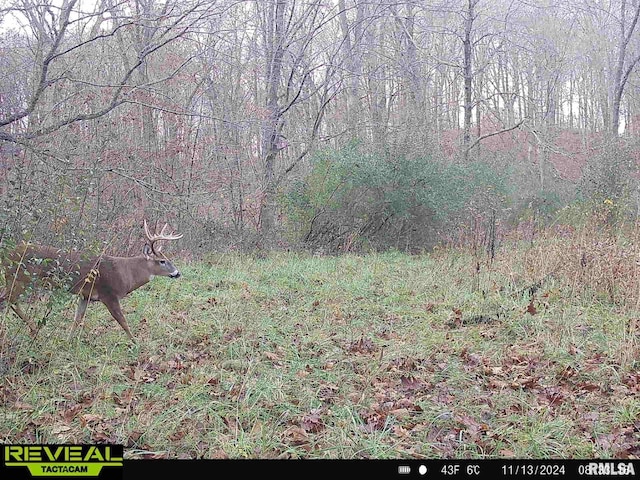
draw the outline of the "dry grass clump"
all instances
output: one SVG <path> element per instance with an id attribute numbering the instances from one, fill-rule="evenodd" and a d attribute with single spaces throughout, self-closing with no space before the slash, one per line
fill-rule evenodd
<path id="1" fill-rule="evenodd" d="M 640 225 L 636 225 L 614 228 L 607 225 L 600 216 L 595 215 L 584 225 L 577 228 L 564 228 L 559 235 L 558 227 L 541 231 L 533 238 L 526 242 L 528 247 L 524 248 L 523 242 L 514 243 L 508 254 L 500 255 L 493 266 L 497 271 L 512 278 L 514 287 L 539 289 L 548 280 L 570 288 L 572 294 L 588 301 L 606 301 L 626 311 L 634 311 L 640 307 Z"/>
<path id="2" fill-rule="evenodd" d="M 580 227 L 555 227 L 540 231 L 526 240 L 521 239 L 507 243 L 491 263 L 489 269 L 493 276 L 509 280 L 500 284 L 510 290 L 512 296 L 528 298 L 530 311 L 534 312 L 541 307 L 548 308 L 554 305 L 562 310 L 569 304 L 580 305 L 595 311 L 610 312 L 618 316 L 614 326 L 618 333 L 617 340 L 621 342 L 619 361 L 625 365 L 633 364 L 640 356 L 640 322 L 638 314 L 640 310 L 640 224 L 611 226 L 603 215 L 594 214 Z M 599 321 L 612 322 L 613 317 L 605 315 Z"/>

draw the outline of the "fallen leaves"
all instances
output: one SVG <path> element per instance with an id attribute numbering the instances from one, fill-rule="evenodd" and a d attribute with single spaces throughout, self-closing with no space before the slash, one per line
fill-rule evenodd
<path id="1" fill-rule="evenodd" d="M 313 409 L 309 412 L 303 416 L 300 422 L 300 426 L 308 433 L 318 433 L 326 428 L 326 425 L 324 424 L 323 417 L 324 410 L 322 407 L 317 409 Z"/>
<path id="2" fill-rule="evenodd" d="M 79 404 L 72 405 L 63 409 L 61 413 L 62 418 L 68 423 L 75 419 L 78 415 L 82 411 L 90 405 L 78 403 Z"/>
<path id="3" fill-rule="evenodd" d="M 139 396 L 134 388 L 128 388 L 119 393 L 113 393 L 112 397 L 114 404 L 121 408 L 117 411 L 124 413 L 134 410 L 139 401 Z"/>
<path id="4" fill-rule="evenodd" d="M 425 388 L 429 385 L 418 378 L 410 376 L 400 376 L 400 387 L 403 391 L 407 392 L 426 389 Z"/>
<path id="5" fill-rule="evenodd" d="M 419 358 L 404 356 L 400 356 L 402 357 L 397 357 L 390 360 L 386 368 L 386 371 L 391 372 L 408 372 L 420 370 L 424 370 L 427 361 L 423 358 Z"/>
<path id="6" fill-rule="evenodd" d="M 243 335 L 244 330 L 241 326 L 236 326 L 236 327 L 229 329 L 224 333 L 222 337 L 223 341 L 227 343 L 239 338 Z"/>
<path id="7" fill-rule="evenodd" d="M 447 324 L 451 327 L 453 328 L 462 326 L 462 310 L 459 308 L 453 308 L 449 316 L 449 318 Z"/>
<path id="8" fill-rule="evenodd" d="M 35 410 L 35 408 L 32 404 L 20 401 L 16 401 L 13 405 L 13 408 L 18 410 L 27 411 L 31 411 Z"/>
<path id="9" fill-rule="evenodd" d="M 326 430 L 327 426 L 324 419 L 331 416 L 332 412 L 324 407 L 311 409 L 311 410 L 304 414 L 285 428 L 282 434 L 282 439 L 286 444 L 290 444 L 303 449 L 308 452 L 312 451 L 314 447 L 313 443 L 320 441 L 319 435 Z"/>
<path id="10" fill-rule="evenodd" d="M 266 359 L 272 362 L 277 363 L 281 363 L 283 359 L 282 351 L 278 352 L 265 351 L 261 353 Z"/>
<path id="11" fill-rule="evenodd" d="M 333 403 L 340 398 L 340 388 L 338 385 L 326 382 L 322 382 L 319 387 L 316 394 L 317 399 L 325 403 Z"/>
<path id="12" fill-rule="evenodd" d="M 620 426 L 614 427 L 610 433 L 606 433 L 598 434 L 591 438 L 595 446 L 605 451 L 615 451 L 613 457 L 619 459 L 636 459 L 640 457 L 640 421 L 638 421 L 632 426 Z"/>
<path id="13" fill-rule="evenodd" d="M 362 337 L 356 341 L 351 342 L 347 345 L 346 350 L 347 352 L 359 354 L 369 354 L 377 352 L 379 347 L 369 338 Z"/>
<path id="14" fill-rule="evenodd" d="M 283 435 L 285 443 L 294 445 L 295 446 L 307 446 L 307 451 L 310 451 L 311 449 L 308 445 L 310 440 L 308 433 L 304 428 L 300 426 L 293 425 L 288 427 L 284 430 Z"/>
<path id="15" fill-rule="evenodd" d="M 530 314 L 531 315 L 536 315 L 537 313 L 537 309 L 534 304 L 534 298 L 532 297 L 526 309 L 526 313 Z"/>

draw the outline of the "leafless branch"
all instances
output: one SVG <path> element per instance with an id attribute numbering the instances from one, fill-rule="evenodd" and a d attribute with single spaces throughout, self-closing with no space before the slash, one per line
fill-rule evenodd
<path id="1" fill-rule="evenodd" d="M 501 129 L 501 130 L 482 135 L 478 137 L 467 147 L 466 151 L 468 152 L 472 149 L 483 140 L 487 138 L 509 132 L 518 128 L 525 122 L 526 118 L 525 117 L 515 124 L 507 128 Z"/>

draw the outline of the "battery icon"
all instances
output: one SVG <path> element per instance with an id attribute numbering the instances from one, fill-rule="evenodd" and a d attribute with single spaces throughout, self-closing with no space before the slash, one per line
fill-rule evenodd
<path id="1" fill-rule="evenodd" d="M 407 465 L 402 465 L 398 466 L 398 473 L 401 474 L 410 474 L 411 470 L 411 467 Z"/>

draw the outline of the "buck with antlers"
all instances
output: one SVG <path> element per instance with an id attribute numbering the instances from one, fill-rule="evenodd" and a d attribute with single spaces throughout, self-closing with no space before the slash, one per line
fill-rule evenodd
<path id="1" fill-rule="evenodd" d="M 166 276 L 177 279 L 181 273 L 161 252 L 161 248 L 156 242 L 167 240 L 176 240 L 182 238 L 182 234 L 166 234 L 167 224 L 157 233 L 151 234 L 145 219 L 144 230 L 147 240 L 143 249 L 143 255 L 134 257 L 117 257 L 104 255 L 87 257 L 78 252 L 66 253 L 52 247 L 23 243 L 10 252 L 3 260 L 4 273 L 6 284 L 5 291 L 0 293 L 0 305 L 6 300 L 12 309 L 29 327 L 31 335 L 35 337 L 38 330 L 36 323 L 24 313 L 17 303 L 24 292 L 29 288 L 43 286 L 51 289 L 67 287 L 69 291 L 80 296 L 75 315 L 73 332 L 83 319 L 89 301 L 100 301 L 105 305 L 115 320 L 120 324 L 131 340 L 135 342 L 120 305 L 120 300 L 128 294 L 149 282 L 155 276 Z"/>

